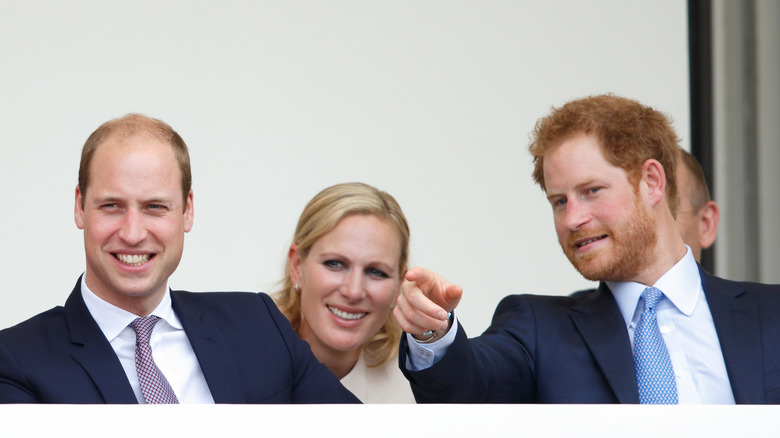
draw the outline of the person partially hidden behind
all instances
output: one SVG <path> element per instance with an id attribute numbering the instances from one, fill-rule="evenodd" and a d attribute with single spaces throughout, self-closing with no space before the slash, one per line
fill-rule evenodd
<path id="1" fill-rule="evenodd" d="M 680 149 L 678 165 L 677 183 L 680 195 L 680 204 L 676 218 L 676 222 L 684 242 L 691 248 L 693 255 L 697 262 L 700 262 L 702 250 L 709 248 L 714 243 L 717 233 L 720 213 L 717 204 L 711 198 L 704 174 L 698 161 L 687 151 Z"/>
<path id="2" fill-rule="evenodd" d="M 171 127 L 159 120 L 133 114 L 104 123 L 90 135 L 83 147 L 74 210 L 76 226 L 83 230 L 87 270 L 78 280 L 64 307 L 55 307 L 16 326 L 0 331 L 0 403 L 319 403 L 358 402 L 324 365 L 320 364 L 267 295 L 252 293 L 195 293 L 168 290 L 168 280 L 181 259 L 185 233 L 191 230 L 194 215 L 189 155 L 184 141 Z"/>
<path id="3" fill-rule="evenodd" d="M 395 364 L 401 332 L 391 312 L 399 292 L 401 281 L 407 270 L 410 231 L 401 207 L 391 195 L 363 183 L 343 183 L 326 188 L 312 198 L 301 213 L 289 251 L 282 289 L 275 296 L 280 309 L 288 318 L 301 337 L 309 343 L 316 357 L 326 365 L 362 403 L 415 403 L 409 384 Z"/>
<path id="4" fill-rule="evenodd" d="M 462 289 L 441 276 L 418 267 L 408 271 L 394 315 L 407 334 L 403 338 L 398 363 L 411 383 L 417 402 L 654 403 L 687 404 L 780 403 L 780 287 L 720 279 L 703 270 L 683 242 L 674 219 L 678 205 L 676 177 L 678 139 L 664 114 L 632 100 L 608 94 L 570 101 L 537 123 L 530 147 L 535 166 L 532 176 L 544 191 L 552 208 L 557 239 L 569 260 L 585 278 L 601 282 L 595 293 L 578 297 L 525 295 L 507 296 L 498 306 L 491 325 L 480 337 L 469 339 L 455 317 L 447 318 L 462 297 Z"/>

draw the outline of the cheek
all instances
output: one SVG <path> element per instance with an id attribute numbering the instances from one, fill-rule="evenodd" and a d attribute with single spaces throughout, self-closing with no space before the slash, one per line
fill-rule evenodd
<path id="1" fill-rule="evenodd" d="M 400 289 L 400 281 L 393 281 L 388 284 L 381 284 L 369 291 L 372 300 L 377 311 L 382 311 L 389 310 L 391 305 L 394 303 Z"/>
<path id="2" fill-rule="evenodd" d="M 310 321 L 314 320 L 316 315 L 316 311 L 319 307 L 315 295 L 312 290 L 307 289 L 301 293 L 300 308 L 301 314 L 304 320 Z"/>
<path id="3" fill-rule="evenodd" d="M 94 220 L 94 219 L 86 223 L 87 225 L 84 231 L 85 238 L 95 242 L 101 242 L 109 239 L 113 232 L 117 227 L 112 224 L 112 221 L 103 219 L 99 220 Z"/>
<path id="4" fill-rule="evenodd" d="M 299 272 L 301 287 L 305 289 L 312 298 L 320 298 L 330 290 L 337 288 L 339 281 L 337 273 L 331 272 L 318 266 L 302 265 L 302 268 Z"/>
<path id="5" fill-rule="evenodd" d="M 315 266 L 302 264 L 299 273 L 299 284 L 301 288 L 301 304 L 302 310 L 312 311 L 319 308 L 322 302 L 332 291 L 337 290 L 338 281 L 337 275 L 333 273 Z"/>
<path id="6" fill-rule="evenodd" d="M 687 217 L 678 217 L 677 222 L 678 229 L 683 239 L 688 243 L 691 239 L 691 237 L 696 235 L 697 230 L 696 226 L 695 219 L 685 216 Z"/>
<path id="7" fill-rule="evenodd" d="M 171 241 L 183 239 L 185 225 L 182 220 L 171 218 L 151 218 L 143 223 L 143 225 L 149 233 L 156 236 L 162 240 L 169 240 Z"/>
<path id="8" fill-rule="evenodd" d="M 554 219 L 554 226 L 557 237 L 560 242 L 564 242 L 568 235 L 568 230 L 565 224 L 563 219 L 556 215 Z"/>

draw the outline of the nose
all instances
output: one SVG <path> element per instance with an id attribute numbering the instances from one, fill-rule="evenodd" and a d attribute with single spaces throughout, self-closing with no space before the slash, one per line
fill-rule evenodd
<path id="1" fill-rule="evenodd" d="M 129 245 L 133 246 L 138 244 L 146 238 L 147 232 L 143 215 L 139 212 L 130 208 L 125 214 L 122 220 L 118 235 L 122 241 Z"/>
<path id="2" fill-rule="evenodd" d="M 574 231 L 578 229 L 589 221 L 590 217 L 586 207 L 582 203 L 577 200 L 568 200 L 566 205 L 565 214 L 565 225 L 570 231 Z"/>
<path id="3" fill-rule="evenodd" d="M 341 294 L 350 302 L 356 302 L 361 300 L 365 296 L 364 277 L 362 272 L 358 269 L 351 269 L 347 275 L 344 283 L 341 288 Z"/>

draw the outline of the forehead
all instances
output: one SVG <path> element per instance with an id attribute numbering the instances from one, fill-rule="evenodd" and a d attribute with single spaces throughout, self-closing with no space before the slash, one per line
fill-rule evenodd
<path id="1" fill-rule="evenodd" d="M 90 165 L 90 185 L 110 183 L 130 176 L 136 178 L 140 181 L 146 179 L 150 182 L 156 182 L 160 183 L 164 180 L 174 179 L 179 189 L 181 185 L 180 179 L 181 173 L 171 145 L 164 141 L 153 136 L 141 133 L 137 133 L 130 136 L 112 135 L 102 142 L 96 149 Z"/>
<path id="2" fill-rule="evenodd" d="M 605 157 L 598 139 L 594 136 L 585 134 L 579 134 L 564 141 L 545 155 L 543 163 L 543 169 L 546 189 L 548 193 L 564 191 L 573 185 L 585 184 L 589 181 L 622 176 L 626 175 L 622 169 L 608 162 Z"/>
<path id="3" fill-rule="evenodd" d="M 334 228 L 319 238 L 318 241 L 331 239 L 338 240 L 346 236 L 352 237 L 346 241 L 361 239 L 365 241 L 393 241 L 400 242 L 400 237 L 398 232 L 395 227 L 389 219 L 379 217 L 372 214 L 352 214 L 341 219 Z"/>
<path id="4" fill-rule="evenodd" d="M 401 241 L 400 234 L 391 221 L 385 218 L 381 218 L 374 215 L 357 214 L 347 216 L 340 220 L 335 227 L 315 241 L 312 248 L 315 252 L 326 251 L 348 252 L 372 258 L 397 258 L 400 253 Z"/>

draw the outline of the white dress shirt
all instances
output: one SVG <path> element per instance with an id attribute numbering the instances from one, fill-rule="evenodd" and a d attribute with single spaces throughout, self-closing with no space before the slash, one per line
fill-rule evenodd
<path id="1" fill-rule="evenodd" d="M 155 363 L 169 382 L 180 403 L 191 403 L 214 404 L 213 399 L 198 361 L 187 336 L 171 305 L 170 290 L 166 287 L 167 292 L 160 303 L 151 313 L 160 319 L 153 328 L 150 343 Z M 110 343 L 120 361 L 139 403 L 145 404 L 135 365 L 135 333 L 129 325 L 138 316 L 106 302 L 93 293 L 86 284 L 85 276 L 82 276 L 81 289 L 83 298 L 90 313 Z"/>
<path id="2" fill-rule="evenodd" d="M 684 257 L 660 278 L 653 286 L 663 292 L 666 297 L 657 304 L 656 311 L 659 328 L 666 344 L 675 374 L 679 400 L 679 404 L 731 404 L 735 403 L 713 319 L 702 288 L 699 270 L 690 248 L 686 246 L 687 251 Z M 647 286 L 633 282 L 606 282 L 617 302 L 628 329 L 629 336 L 633 347 L 634 330 L 639 321 L 644 305 L 641 295 Z"/>
<path id="3" fill-rule="evenodd" d="M 699 270 L 690 248 L 686 246 L 687 251 L 684 257 L 660 278 L 653 286 L 662 291 L 666 297 L 656 307 L 657 320 L 669 353 L 675 374 L 680 404 L 731 404 L 735 403 L 717 334 L 701 283 Z M 440 339 L 429 344 L 421 344 L 407 333 L 409 352 L 406 363 L 407 369 L 417 371 L 428 368 L 440 360 L 454 341 L 458 323 L 453 314 L 453 323 L 449 332 Z M 633 335 L 644 305 L 640 300 L 642 293 L 647 286 L 634 282 L 606 282 L 617 302 L 626 324 L 633 349 Z"/>

